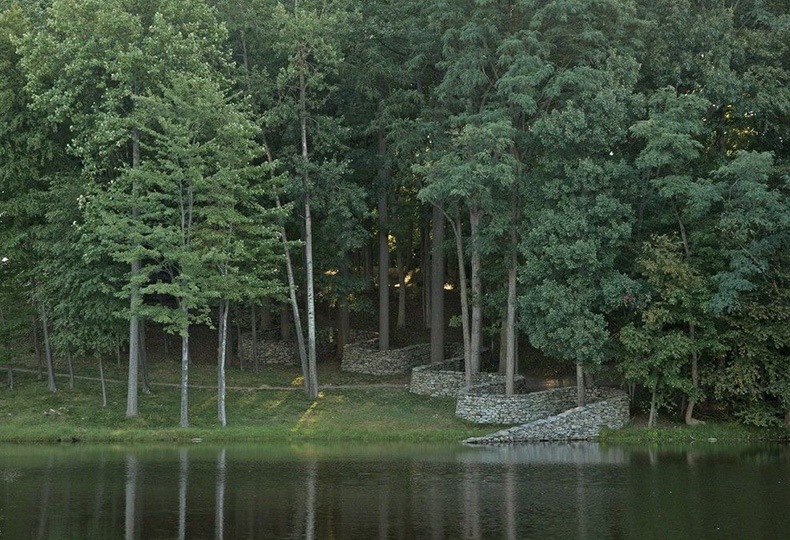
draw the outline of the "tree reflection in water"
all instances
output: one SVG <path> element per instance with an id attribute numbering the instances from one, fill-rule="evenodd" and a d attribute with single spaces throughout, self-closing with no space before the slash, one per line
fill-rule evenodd
<path id="1" fill-rule="evenodd" d="M 0 538 L 163 539 L 207 537 L 241 539 L 267 538 L 280 539 L 360 538 L 459 539 L 548 537 L 557 538 L 643 538 L 641 532 L 659 530 L 674 538 L 711 536 L 719 527 L 727 537 L 782 538 L 790 523 L 785 507 L 790 493 L 790 448 L 783 446 L 729 450 L 723 445 L 697 445 L 689 449 L 632 450 L 570 444 L 566 445 L 530 445 L 495 448 L 354 448 L 263 446 L 214 448 L 198 445 L 187 448 L 137 447 L 130 451 L 104 447 L 0 448 Z"/>

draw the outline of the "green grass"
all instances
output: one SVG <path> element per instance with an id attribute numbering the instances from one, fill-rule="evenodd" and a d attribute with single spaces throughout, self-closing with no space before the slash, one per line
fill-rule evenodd
<path id="1" fill-rule="evenodd" d="M 39 442 L 66 441 L 121 442 L 186 441 L 198 437 L 207 442 L 244 441 L 364 441 L 377 442 L 454 441 L 491 432 L 496 428 L 475 426 L 459 419 L 454 415 L 455 400 L 430 398 L 409 394 L 401 377 L 384 379 L 344 373 L 323 365 L 320 379 L 321 385 L 357 385 L 350 388 L 324 387 L 315 402 L 308 401 L 301 389 L 298 367 L 266 366 L 259 375 L 229 370 L 228 385 L 249 388 L 242 390 L 229 390 L 226 397 L 228 424 L 224 429 L 217 422 L 217 392 L 211 389 L 189 388 L 189 428 L 179 428 L 180 391 L 176 386 L 153 386 L 151 394 L 139 396 L 139 417 L 126 419 L 126 392 L 123 373 L 115 367 L 108 367 L 106 377 L 120 381 L 107 384 L 108 406 L 102 408 L 100 382 L 78 378 L 75 389 L 68 389 L 67 379 L 59 376 L 57 393 L 48 393 L 45 381 L 39 381 L 34 373 L 15 371 L 15 387 L 11 391 L 4 382 L 0 395 L 0 442 Z M 216 385 L 214 368 L 194 366 L 190 369 L 190 384 Z M 151 381 L 176 385 L 178 372 L 161 366 L 152 372 Z M 79 376 L 96 376 L 88 366 L 78 366 Z M 374 388 L 365 386 L 389 381 L 394 387 Z M 293 388 L 289 389 L 259 389 L 263 386 Z"/>
<path id="2" fill-rule="evenodd" d="M 599 441 L 610 444 L 632 444 L 636 445 L 690 443 L 707 441 L 714 442 L 783 441 L 790 441 L 790 429 L 775 428 L 771 429 L 753 427 L 727 422 L 708 422 L 695 426 L 673 425 L 651 428 L 639 426 L 628 426 L 619 430 L 613 430 L 603 429 Z"/>

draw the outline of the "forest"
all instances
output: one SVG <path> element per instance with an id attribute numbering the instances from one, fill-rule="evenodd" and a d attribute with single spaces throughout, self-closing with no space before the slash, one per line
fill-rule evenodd
<path id="1" fill-rule="evenodd" d="M 448 324 L 461 330 L 467 379 L 482 369 L 482 351 L 493 342 L 509 381 L 530 362 L 520 341 L 583 381 L 608 368 L 645 398 L 652 422 L 658 409 L 673 410 L 690 425 L 702 405 L 748 425 L 790 425 L 790 206 L 790 11 L 783 0 L 0 0 L 0 362 L 9 361 L 35 339 L 43 345 L 50 390 L 56 390 L 52 358 L 109 357 L 128 352 L 127 417 L 137 416 L 148 324 L 180 339 L 181 425 L 188 426 L 189 330 L 208 324 L 219 332 L 217 359 L 220 400 L 233 318 L 278 315 L 294 327 L 308 399 L 318 395 L 319 334 L 327 332 L 316 313 L 333 313 L 331 332 L 340 349 L 348 340 L 353 313 L 376 320 L 381 350 L 389 349 L 394 328 L 430 327 L 431 361 L 443 361 Z M 407 290 L 418 291 L 418 310 L 407 310 Z M 457 297 L 458 313 L 444 308 L 447 294 Z"/>

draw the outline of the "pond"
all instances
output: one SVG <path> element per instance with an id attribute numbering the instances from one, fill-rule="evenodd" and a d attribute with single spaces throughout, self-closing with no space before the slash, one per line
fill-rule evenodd
<path id="1" fill-rule="evenodd" d="M 326 446 L 244 445 L 213 447 L 197 444 L 181 447 L 133 446 L 0 446 L 0 539 L 253 539 L 376 539 L 671 538 L 784 538 L 790 528 L 790 446 L 768 444 L 737 446 L 706 442 L 681 447 L 665 448 L 605 447 L 594 443 L 530 444 L 497 447 L 358 445 Z"/>

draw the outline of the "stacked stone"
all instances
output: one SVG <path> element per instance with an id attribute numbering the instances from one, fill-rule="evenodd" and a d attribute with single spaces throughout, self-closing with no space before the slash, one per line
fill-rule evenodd
<path id="1" fill-rule="evenodd" d="M 274 341 L 270 340 L 258 340 L 258 351 L 259 359 L 262 364 L 299 364 L 299 359 L 295 344 L 291 342 L 286 342 L 279 340 Z M 250 333 L 242 334 L 240 346 L 240 354 L 242 359 L 246 362 L 252 362 L 252 338 Z"/>
<path id="2" fill-rule="evenodd" d="M 466 386 L 466 380 L 463 362 L 463 358 L 454 358 L 439 364 L 425 365 L 413 368 L 410 383 L 410 392 L 419 395 L 427 395 L 433 397 L 456 397 Z M 505 379 L 501 374 L 484 372 L 475 374 L 473 378 L 473 384 L 498 385 L 504 387 Z M 520 376 L 516 376 L 515 380 L 517 387 L 522 385 L 524 378 Z"/>
<path id="3" fill-rule="evenodd" d="M 559 414 L 527 423 L 482 437 L 469 438 L 465 442 L 472 444 L 500 444 L 517 442 L 583 440 L 593 439 L 599 436 L 602 427 L 617 429 L 622 428 L 630 419 L 629 398 L 625 391 L 609 388 L 599 388 L 591 392 L 597 401 L 588 404 L 583 407 L 575 407 Z"/>
<path id="4" fill-rule="evenodd" d="M 345 371 L 376 375 L 391 375 L 409 373 L 413 367 L 430 363 L 430 344 L 418 344 L 386 351 L 378 351 L 378 338 L 350 344 L 344 347 L 341 369 Z M 458 344 L 449 344 L 445 349 L 445 355 L 458 355 Z"/>

